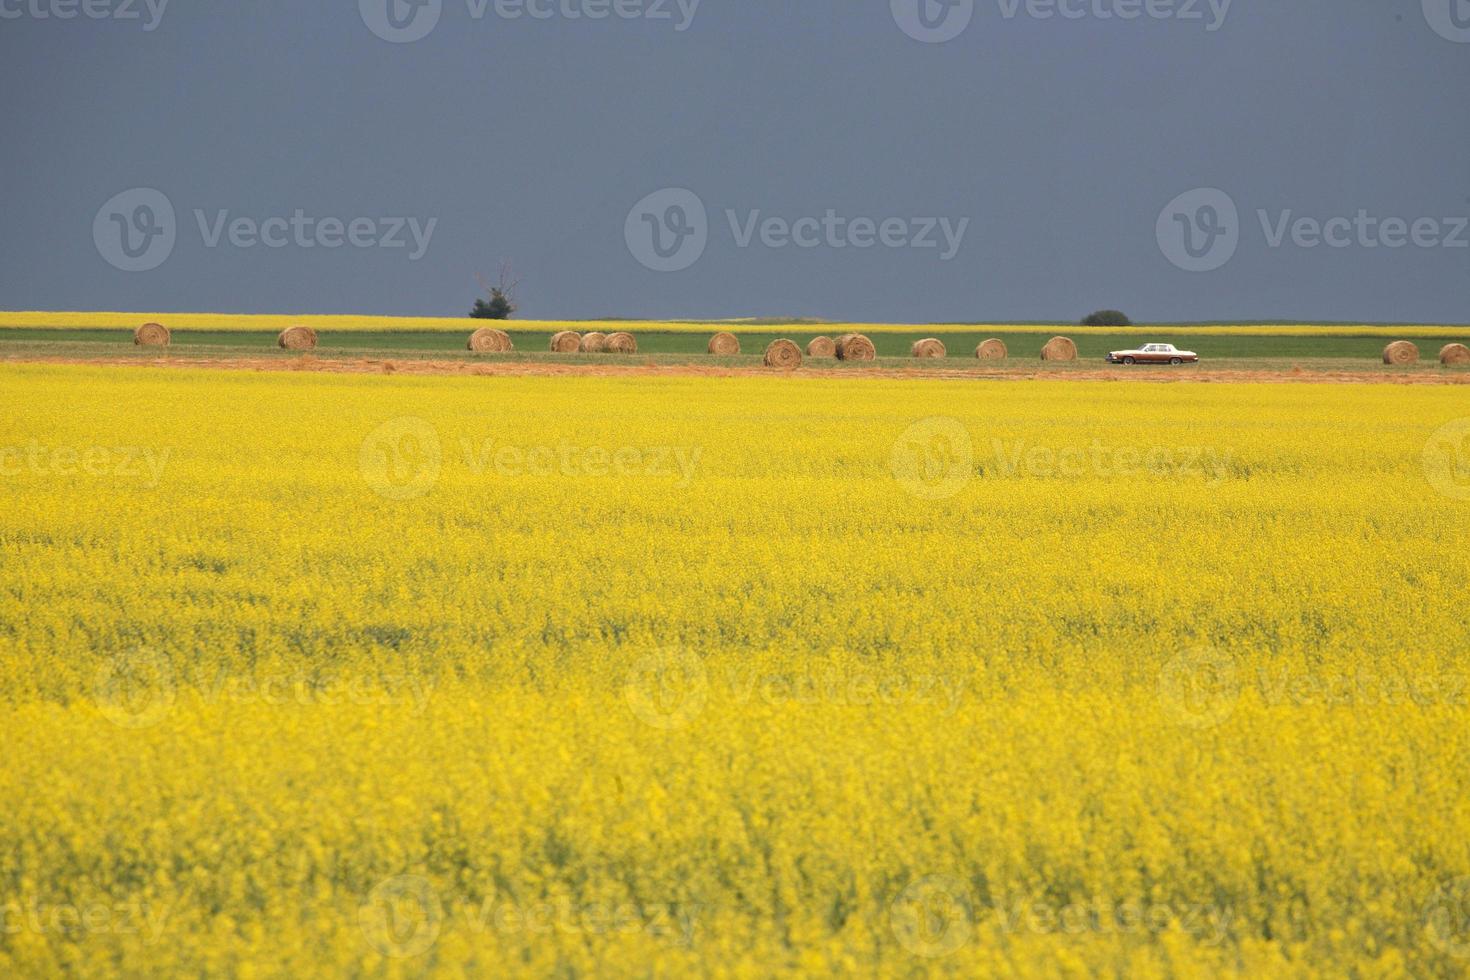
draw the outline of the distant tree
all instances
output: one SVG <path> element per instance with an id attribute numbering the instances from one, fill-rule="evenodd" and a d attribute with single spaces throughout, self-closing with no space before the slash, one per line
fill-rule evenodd
<path id="1" fill-rule="evenodd" d="M 500 288 L 492 286 L 490 299 L 476 299 L 473 307 L 469 315 L 473 318 L 490 319 L 509 319 L 516 308 Z"/>
<path id="2" fill-rule="evenodd" d="M 517 308 L 513 294 L 518 283 L 513 277 L 509 263 L 502 263 L 499 284 L 494 286 L 489 285 L 482 276 L 476 276 L 481 285 L 488 292 L 488 299 L 482 298 L 476 300 L 469 316 L 473 318 L 505 320 L 510 318 Z"/>
<path id="3" fill-rule="evenodd" d="M 1132 321 L 1123 313 L 1116 310 L 1102 310 L 1091 313 L 1080 322 L 1085 326 L 1132 326 Z"/>

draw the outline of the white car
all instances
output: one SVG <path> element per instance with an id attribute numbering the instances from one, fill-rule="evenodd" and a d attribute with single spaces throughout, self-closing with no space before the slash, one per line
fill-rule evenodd
<path id="1" fill-rule="evenodd" d="M 1195 352 L 1178 350 L 1173 344 L 1147 344 L 1139 349 L 1110 352 L 1107 356 L 1108 363 L 1119 363 L 1129 365 L 1155 363 L 1177 365 L 1185 363 L 1197 363 L 1200 357 Z"/>

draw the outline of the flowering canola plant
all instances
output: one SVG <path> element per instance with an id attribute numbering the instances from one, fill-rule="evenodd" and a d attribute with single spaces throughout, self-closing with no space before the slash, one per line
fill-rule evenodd
<path id="1" fill-rule="evenodd" d="M 1470 484 L 1465 397 L 1452 387 L 1126 384 L 679 377 L 432 378 L 7 365 L 0 373 L 0 975 L 489 975 L 1425 976 L 1463 972 L 1470 956 L 1469 692 Z"/>

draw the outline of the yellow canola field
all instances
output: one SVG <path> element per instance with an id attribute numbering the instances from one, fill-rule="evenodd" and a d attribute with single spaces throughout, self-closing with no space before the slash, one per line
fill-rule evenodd
<path id="1" fill-rule="evenodd" d="M 1454 387 L 1115 384 L 760 378 L 411 378 L 7 365 L 0 377 L 0 975 L 761 976 L 1424 976 L 1463 973 L 1470 955 L 1470 711 L 1466 689 L 1470 580 L 1470 405 Z"/>
<path id="2" fill-rule="evenodd" d="M 1128 327 L 1086 327 L 1073 324 L 890 324 L 744 319 L 672 321 L 642 320 L 515 320 L 502 324 L 515 331 L 555 333 L 563 330 L 686 333 L 710 333 L 733 329 L 745 334 L 786 334 L 795 329 L 825 332 L 834 336 L 847 332 L 917 334 L 974 333 L 978 332 L 1128 336 L 1154 336 L 1164 329 L 1189 336 L 1397 337 L 1419 339 L 1464 339 L 1468 329 L 1462 325 L 1288 324 L 1158 324 Z M 173 331 L 248 332 L 276 332 L 298 323 L 325 333 L 419 332 L 469 332 L 485 323 L 464 317 L 402 317 L 369 315 L 83 312 L 71 311 L 0 311 L 0 329 L 123 329 L 132 330 L 146 322 L 161 322 Z"/>

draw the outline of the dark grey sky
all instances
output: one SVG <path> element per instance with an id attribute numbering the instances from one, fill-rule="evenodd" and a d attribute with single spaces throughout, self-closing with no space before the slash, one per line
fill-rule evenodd
<path id="1" fill-rule="evenodd" d="M 1067 319 L 1110 305 L 1145 320 L 1298 319 L 1470 322 L 1470 0 L 1134 0 L 909 0 L 701 0 L 616 0 L 367 0 L 222 2 L 139 0 L 0 0 L 1 173 L 0 308 L 463 314 L 478 293 L 475 277 L 514 262 L 524 317 L 785 315 L 896 321 Z"/>

